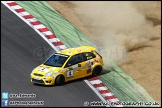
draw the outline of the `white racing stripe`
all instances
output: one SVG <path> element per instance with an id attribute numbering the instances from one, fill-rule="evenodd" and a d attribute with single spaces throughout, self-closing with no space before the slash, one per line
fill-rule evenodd
<path id="1" fill-rule="evenodd" d="M 112 96 L 112 95 L 111 91 L 110 93 L 108 93 L 100 94 L 104 97 L 108 96 Z"/>
<path id="2" fill-rule="evenodd" d="M 99 91 L 103 90 L 107 90 L 107 87 L 103 86 L 104 87 L 97 87 L 96 89 Z"/>
<path id="3" fill-rule="evenodd" d="M 57 42 L 61 41 L 57 38 L 53 38 L 48 40 L 51 42 Z"/>
<path id="4" fill-rule="evenodd" d="M 11 3 L 16 1 L 3 1 L 6 3 Z"/>
<path id="5" fill-rule="evenodd" d="M 100 80 L 91 80 L 93 81 L 89 81 L 92 85 L 97 84 L 99 84 L 103 82 Z"/>
<path id="6" fill-rule="evenodd" d="M 44 33 L 46 35 L 50 35 L 54 34 L 50 31 L 45 31 L 47 32 L 41 32 Z"/>
<path id="7" fill-rule="evenodd" d="M 11 6 L 12 9 L 17 10 L 15 9 L 19 9 L 23 8 L 18 5 L 15 6 Z"/>
<path id="8" fill-rule="evenodd" d="M 22 16 L 31 15 L 29 13 L 25 11 L 26 12 L 20 12 L 18 13 Z"/>
<path id="9" fill-rule="evenodd" d="M 59 49 L 64 49 L 68 48 L 64 45 L 59 45 L 59 47 L 58 45 Z"/>
<path id="10" fill-rule="evenodd" d="M 46 28 L 43 24 L 38 24 L 40 25 L 35 25 L 33 26 L 37 29 Z"/>
<path id="11" fill-rule="evenodd" d="M 34 18 L 29 18 L 31 19 L 25 19 L 29 22 L 34 22 L 38 21 L 38 20 Z"/>

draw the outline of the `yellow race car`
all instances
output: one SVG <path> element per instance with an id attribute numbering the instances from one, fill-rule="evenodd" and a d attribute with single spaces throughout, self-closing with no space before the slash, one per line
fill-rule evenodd
<path id="1" fill-rule="evenodd" d="M 77 79 L 92 75 L 98 75 L 102 72 L 103 68 L 103 62 L 102 57 L 98 52 L 97 54 L 96 48 L 89 46 L 82 46 L 80 47 L 74 48 L 70 48 L 59 51 L 54 54 L 50 57 L 45 62 L 34 69 L 33 70 L 31 74 L 31 82 L 46 85 L 60 85 L 68 81 Z"/>

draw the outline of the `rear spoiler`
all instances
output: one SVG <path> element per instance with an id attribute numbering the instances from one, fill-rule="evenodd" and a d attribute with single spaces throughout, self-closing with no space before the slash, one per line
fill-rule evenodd
<path id="1" fill-rule="evenodd" d="M 92 51 L 96 51 L 96 48 L 91 46 L 80 46 L 83 48 L 88 48 L 92 50 Z"/>

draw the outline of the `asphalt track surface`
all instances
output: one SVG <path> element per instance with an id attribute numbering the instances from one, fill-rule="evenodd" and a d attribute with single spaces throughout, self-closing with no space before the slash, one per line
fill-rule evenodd
<path id="1" fill-rule="evenodd" d="M 9 94 L 13 93 L 17 94 L 22 93 L 29 94 L 33 93 L 36 94 L 36 98 L 9 98 L 9 101 L 13 100 L 14 101 L 25 101 L 23 100 L 32 101 L 44 101 L 44 105 L 42 106 L 50 107 L 55 107 L 64 106 L 75 107 L 84 106 L 84 102 L 87 101 L 91 102 L 94 101 L 100 101 L 99 97 L 91 90 L 83 80 L 85 79 L 80 79 L 75 81 L 69 82 L 61 86 L 49 86 L 33 85 L 30 81 L 30 74 L 33 69 L 34 68 L 39 65 L 45 60 L 53 53 L 54 53 L 53 49 L 48 45 L 46 41 L 41 38 L 35 31 L 19 18 L 17 16 L 1 3 L 1 92 L 8 92 Z"/>

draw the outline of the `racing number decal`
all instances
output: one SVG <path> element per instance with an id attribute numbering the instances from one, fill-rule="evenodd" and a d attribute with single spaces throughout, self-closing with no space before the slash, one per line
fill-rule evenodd
<path id="1" fill-rule="evenodd" d="M 67 70 L 67 77 L 72 77 L 73 75 L 73 70 L 69 70 L 68 72 Z"/>

